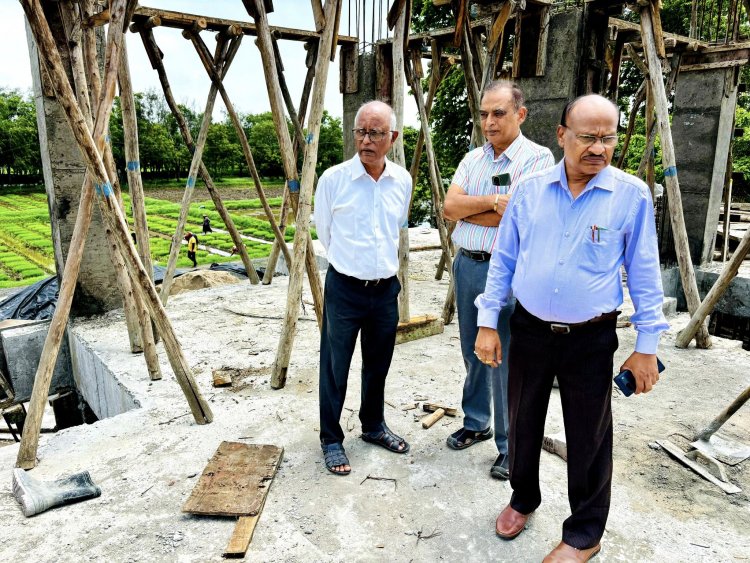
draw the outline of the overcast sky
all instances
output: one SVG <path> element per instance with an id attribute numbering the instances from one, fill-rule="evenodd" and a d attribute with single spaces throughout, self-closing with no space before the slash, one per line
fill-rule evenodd
<path id="1" fill-rule="evenodd" d="M 176 101 L 202 112 L 210 86 L 209 80 L 191 43 L 183 38 L 179 30 L 156 27 L 154 35 L 164 55 L 164 62 Z M 3 23 L 3 31 L 0 35 L 0 49 L 8 58 L 0 64 L 0 87 L 30 91 L 32 86 L 23 11 L 17 0 L 0 0 L 0 19 Z M 252 37 L 246 36 L 224 81 L 229 97 L 238 111 L 245 113 L 258 113 L 270 110 L 260 55 Z M 141 5 L 150 7 L 252 22 L 240 0 L 142 0 Z M 161 90 L 156 72 L 152 69 L 138 34 L 127 33 L 127 40 L 132 79 L 135 91 Z M 275 11 L 268 16 L 271 25 L 309 30 L 315 29 L 310 0 L 275 0 L 274 5 Z M 288 87 L 296 105 L 299 101 L 306 72 L 303 42 L 279 41 Z M 342 117 L 342 96 L 339 92 L 339 56 L 330 66 L 324 108 L 334 116 Z M 418 126 L 416 106 L 412 98 L 406 95 L 404 123 Z M 340 34 L 354 33 L 354 23 L 349 23 L 347 8 L 349 3 L 344 2 Z M 212 51 L 215 43 L 213 33 L 203 33 L 202 37 Z M 218 96 L 214 116 L 220 119 L 223 114 L 223 104 Z M 387 8 L 388 2 L 381 2 Z"/>

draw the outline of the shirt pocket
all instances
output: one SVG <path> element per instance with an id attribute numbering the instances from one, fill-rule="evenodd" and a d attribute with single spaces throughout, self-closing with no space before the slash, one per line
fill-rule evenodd
<path id="1" fill-rule="evenodd" d="M 593 233 L 593 238 L 591 228 L 587 228 L 584 235 L 581 247 L 581 252 L 580 267 L 585 270 L 594 273 L 608 273 L 613 271 L 617 266 L 623 252 L 623 233 L 621 230 L 609 229 L 600 229 Z"/>

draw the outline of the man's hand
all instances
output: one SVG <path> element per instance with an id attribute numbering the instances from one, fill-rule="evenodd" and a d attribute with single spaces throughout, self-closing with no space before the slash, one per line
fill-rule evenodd
<path id="1" fill-rule="evenodd" d="M 620 371 L 629 370 L 634 376 L 636 383 L 636 387 L 635 394 L 645 393 L 649 392 L 658 381 L 659 377 L 656 358 L 656 354 L 646 354 L 633 352 L 629 358 L 620 366 Z"/>
<path id="2" fill-rule="evenodd" d="M 501 342 L 497 331 L 487 327 L 480 327 L 475 344 L 475 353 L 480 361 L 494 368 L 502 363 L 502 353 Z"/>

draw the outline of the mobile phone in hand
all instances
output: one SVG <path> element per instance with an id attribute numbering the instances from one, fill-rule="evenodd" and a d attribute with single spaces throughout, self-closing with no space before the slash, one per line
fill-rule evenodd
<path id="1" fill-rule="evenodd" d="M 622 392 L 625 397 L 628 397 L 634 393 L 636 389 L 636 384 L 635 379 L 630 370 L 623 370 L 613 380 Z M 657 364 L 658 372 L 660 373 L 664 371 L 665 367 L 661 361 L 657 358 Z"/>

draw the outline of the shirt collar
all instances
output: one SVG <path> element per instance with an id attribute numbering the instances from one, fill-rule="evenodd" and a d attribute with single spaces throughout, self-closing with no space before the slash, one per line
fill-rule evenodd
<path id="1" fill-rule="evenodd" d="M 609 191 L 613 191 L 615 183 L 613 167 L 609 164 L 589 181 L 584 191 L 595 188 L 600 188 Z M 552 182 L 558 181 L 562 187 L 569 190 L 564 162 L 565 162 L 564 156 L 557 165 L 558 170 L 556 174 L 552 174 L 550 178 Z"/>
<path id="2" fill-rule="evenodd" d="M 497 158 L 498 159 L 504 156 L 511 161 L 518 156 L 522 149 L 522 147 L 526 139 L 520 131 L 519 134 L 514 140 Z M 483 146 L 484 152 L 494 160 L 496 160 L 494 154 L 494 148 L 488 140 Z"/>
<path id="3" fill-rule="evenodd" d="M 365 175 L 369 175 L 361 161 L 358 154 L 355 154 L 350 161 L 351 180 L 355 180 Z M 385 160 L 385 168 L 381 178 L 384 176 L 393 176 L 393 168 L 394 164 L 387 158 Z"/>

